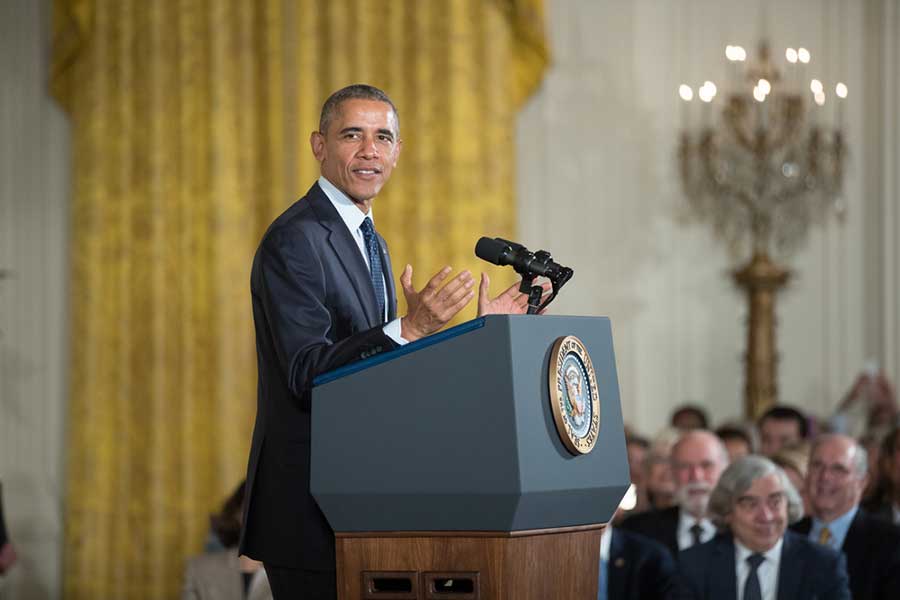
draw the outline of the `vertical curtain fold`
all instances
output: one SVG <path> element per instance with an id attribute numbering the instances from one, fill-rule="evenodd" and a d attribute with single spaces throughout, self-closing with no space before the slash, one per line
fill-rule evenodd
<path id="1" fill-rule="evenodd" d="M 55 0 L 50 89 L 70 115 L 73 126 L 73 185 L 71 205 L 71 351 L 64 587 L 67 598 L 170 598 L 178 594 L 185 557 L 200 550 L 208 528 L 207 516 L 243 476 L 255 409 L 256 369 L 248 280 L 252 255 L 265 226 L 313 182 L 319 170 L 307 146 L 325 96 L 343 85 L 363 80 L 386 90 L 399 106 L 404 148 L 397 171 L 375 206 L 378 226 L 390 244 L 398 272 L 408 262 L 415 265 L 417 286 L 444 264 L 481 271 L 471 251 L 478 235 L 514 235 L 514 134 L 516 110 L 539 81 L 546 63 L 541 0 L 330 0 L 160 0 Z M 496 271 L 495 291 L 510 276 Z"/>

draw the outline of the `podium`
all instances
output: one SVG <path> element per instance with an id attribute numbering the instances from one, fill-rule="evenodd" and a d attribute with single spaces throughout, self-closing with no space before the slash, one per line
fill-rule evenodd
<path id="1" fill-rule="evenodd" d="M 513 600 L 594 600 L 597 596 L 600 535 L 630 483 L 610 323 L 608 318 L 520 315 L 484 317 L 317 377 L 312 400 L 311 491 L 335 533 L 338 593 L 340 600 Z M 568 447 L 551 402 L 558 402 L 567 377 L 578 378 L 570 359 L 568 375 L 560 375 L 558 339 L 574 335 L 582 343 L 596 378 L 597 412 L 581 405 L 581 416 L 600 414 L 593 426 L 593 449 L 585 454 Z M 578 398 L 577 380 L 567 393 Z"/>

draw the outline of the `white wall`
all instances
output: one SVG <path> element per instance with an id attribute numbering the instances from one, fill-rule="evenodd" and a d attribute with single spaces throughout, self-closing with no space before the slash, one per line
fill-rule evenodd
<path id="1" fill-rule="evenodd" d="M 850 88 L 846 128 L 851 155 L 845 185 L 846 217 L 841 225 L 833 219 L 814 231 L 805 247 L 789 260 L 796 277 L 779 301 L 780 398 L 822 415 L 833 408 L 867 358 L 879 359 L 895 382 L 899 373 L 897 304 L 898 165 L 897 76 L 899 27 L 897 1 L 799 0 L 791 3 L 730 0 L 549 0 L 549 27 L 554 63 L 542 87 L 520 116 L 518 176 L 521 240 L 531 248 L 549 248 L 560 262 L 572 266 L 577 273 L 554 307 L 556 312 L 611 316 L 626 419 L 648 434 L 665 424 L 672 407 L 689 400 L 707 405 L 716 421 L 742 414 L 746 303 L 726 274 L 734 265 L 706 223 L 684 223 L 684 201 L 676 172 L 675 149 L 680 123 L 678 84 L 725 79 L 724 45 L 739 44 L 753 52 L 765 31 L 777 60 L 788 46 L 806 46 L 814 55 L 810 70 L 828 81 L 844 80 Z M 883 109 L 873 124 L 868 105 L 877 100 Z"/>
<path id="2" fill-rule="evenodd" d="M 4 511 L 9 532 L 19 554 L 19 562 L 0 582 L 0 598 L 38 599 L 59 597 L 61 581 L 62 518 L 64 463 L 67 275 L 68 135 L 65 119 L 46 94 L 45 78 L 49 44 L 49 1 L 3 0 L 0 4 L 0 270 L 8 271 L 8 277 L 0 280 L 0 480 L 3 484 Z"/>

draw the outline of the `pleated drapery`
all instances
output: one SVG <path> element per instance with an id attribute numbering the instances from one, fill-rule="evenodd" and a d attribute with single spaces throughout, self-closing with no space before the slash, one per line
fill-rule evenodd
<path id="1" fill-rule="evenodd" d="M 397 170 L 374 206 L 378 227 L 390 245 L 396 270 L 412 262 L 418 286 L 444 264 L 481 271 L 471 251 L 478 235 L 514 235 L 515 112 L 540 80 L 546 62 L 542 0 L 156 0 L 55 0 L 51 88 L 72 120 L 71 353 L 64 585 L 66 598 L 171 598 L 177 596 L 187 555 L 200 551 L 208 529 L 208 516 L 244 475 L 256 400 L 255 352 L 249 293 L 249 271 L 253 252 L 267 224 L 312 184 L 319 173 L 307 143 L 328 93 L 352 82 L 367 82 L 387 90 L 399 108 L 404 150 Z M 511 278 L 494 272 L 496 289 Z"/>

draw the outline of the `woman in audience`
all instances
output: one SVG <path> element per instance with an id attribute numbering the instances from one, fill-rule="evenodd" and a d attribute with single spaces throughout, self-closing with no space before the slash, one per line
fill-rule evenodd
<path id="1" fill-rule="evenodd" d="M 211 528 L 225 549 L 207 553 L 191 558 L 188 562 L 182 596 L 182 600 L 272 600 L 272 595 L 262 563 L 238 555 L 237 548 L 240 535 L 243 502 L 246 483 L 242 482 L 235 491 L 225 502 L 220 513 L 211 516 Z"/>
<path id="2" fill-rule="evenodd" d="M 808 470 L 809 448 L 809 443 L 803 441 L 803 443 L 783 448 L 771 458 L 774 463 L 782 468 L 790 481 L 800 495 L 803 501 L 804 514 L 809 514 L 810 507 L 805 488 L 805 482 Z"/>

